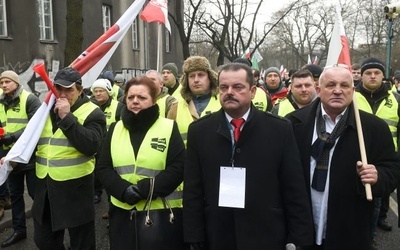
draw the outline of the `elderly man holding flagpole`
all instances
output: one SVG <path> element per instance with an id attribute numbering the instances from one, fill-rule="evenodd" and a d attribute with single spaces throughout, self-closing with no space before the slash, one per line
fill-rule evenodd
<path id="1" fill-rule="evenodd" d="M 313 104 L 289 114 L 287 118 L 291 120 L 300 152 L 310 200 L 313 212 L 315 232 L 315 243 L 311 249 L 371 249 L 370 235 L 371 217 L 373 209 L 372 196 L 380 196 L 396 187 L 400 174 L 399 165 L 389 129 L 385 122 L 375 116 L 359 110 L 353 100 L 354 92 L 353 80 L 350 70 L 350 58 L 339 7 L 337 13 L 338 18 L 332 35 L 328 58 L 328 64 L 321 75 L 317 92 L 319 97 Z"/>

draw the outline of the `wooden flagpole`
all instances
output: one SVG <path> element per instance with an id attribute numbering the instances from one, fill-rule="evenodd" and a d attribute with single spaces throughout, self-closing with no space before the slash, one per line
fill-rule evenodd
<path id="1" fill-rule="evenodd" d="M 357 130 L 358 138 L 362 164 L 364 165 L 368 164 L 365 146 L 364 140 L 363 133 L 360 116 L 357 102 L 356 97 L 356 92 L 354 92 L 353 97 L 353 102 L 355 117 Z M 368 182 L 364 184 L 365 187 L 366 197 L 368 201 L 372 201 L 373 197 L 372 196 L 371 186 Z"/>

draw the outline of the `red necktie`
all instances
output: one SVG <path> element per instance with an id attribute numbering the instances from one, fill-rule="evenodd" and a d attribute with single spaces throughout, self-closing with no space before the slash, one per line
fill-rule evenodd
<path id="1" fill-rule="evenodd" d="M 233 136 L 234 134 L 234 140 L 237 142 L 241 132 L 240 129 L 242 125 L 245 121 L 243 118 L 238 118 L 240 119 L 233 119 L 232 118 L 231 123 L 234 127 Z"/>

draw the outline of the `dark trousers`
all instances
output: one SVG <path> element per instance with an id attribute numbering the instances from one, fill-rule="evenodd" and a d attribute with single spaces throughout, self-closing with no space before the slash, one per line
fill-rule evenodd
<path id="1" fill-rule="evenodd" d="M 381 199 L 381 206 L 379 216 L 379 220 L 385 220 L 387 217 L 387 213 L 389 209 L 389 206 L 390 194 L 384 194 Z"/>
<path id="2" fill-rule="evenodd" d="M 5 181 L 7 182 L 5 182 L 1 185 L 0 186 L 0 200 L 1 200 L 5 201 L 6 197 L 9 197 L 9 191 L 8 184 L 8 180 Z"/>
<path id="3" fill-rule="evenodd" d="M 64 239 L 65 230 L 52 231 L 51 217 L 49 203 L 47 200 L 45 207 L 43 217 L 43 223 L 41 224 L 34 218 L 34 241 L 37 247 L 42 250 L 65 250 L 64 243 L 63 245 Z M 67 228 L 70 238 L 70 250 L 96 250 L 95 237 L 95 230 L 94 221 L 75 227 L 71 228 Z"/>
<path id="4" fill-rule="evenodd" d="M 34 197 L 34 192 L 36 176 L 35 175 L 35 169 L 30 169 L 28 170 L 22 171 L 15 173 L 11 172 L 8 178 L 8 182 L 9 186 L 11 202 L 13 228 L 15 232 L 26 232 L 26 227 L 25 206 L 24 197 L 25 177 L 29 196 L 33 199 Z"/>
<path id="5" fill-rule="evenodd" d="M 376 229 L 379 216 L 381 207 L 382 198 L 380 197 L 374 197 L 373 200 L 373 205 L 374 203 L 371 219 L 370 235 L 371 239 L 375 237 L 377 233 Z"/>
<path id="6" fill-rule="evenodd" d="M 103 187 L 102 184 L 96 174 L 94 174 L 94 187 L 95 195 L 101 196 L 103 191 Z"/>

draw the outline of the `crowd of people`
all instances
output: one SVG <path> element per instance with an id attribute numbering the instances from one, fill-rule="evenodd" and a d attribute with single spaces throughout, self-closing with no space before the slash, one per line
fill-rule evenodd
<path id="1" fill-rule="evenodd" d="M 126 79 L 107 70 L 87 89 L 83 89 L 81 75 L 71 67 L 60 69 L 53 80 L 59 97 L 51 108 L 36 149 L 28 164 L 10 163 L 13 168 L 6 182 L 0 186 L 0 218 L 4 215 L 7 192 L 11 200 L 13 232 L 0 246 L 8 247 L 26 238 L 24 192 L 25 178 L 29 195 L 33 199 L 34 241 L 39 249 L 64 249 L 64 234 L 68 231 L 71 249 L 96 249 L 95 234 L 95 204 L 100 202 L 104 189 L 109 207 L 102 216 L 109 221 L 110 249 L 136 249 L 139 245 L 146 249 L 220 250 L 277 249 L 319 250 L 354 249 L 376 249 L 376 226 L 390 232 L 392 227 L 387 220 L 390 194 L 399 186 L 400 166 L 398 151 L 400 104 L 399 83 L 400 71 L 395 73 L 391 82 L 384 78 L 386 69 L 383 62 L 376 58 L 370 58 L 349 68 L 344 65 L 329 65 L 323 68 L 310 63 L 297 70 L 290 70 L 290 78 L 284 78 L 277 67 L 270 67 L 260 74 L 247 59 L 239 58 L 214 70 L 206 57 L 192 56 L 184 61 L 180 75 L 175 63 L 166 63 L 160 71 L 150 69 L 142 76 Z M 0 123 L 5 132 L 0 139 L 0 157 L 4 157 L 20 136 L 41 103 L 36 96 L 23 89 L 18 75 L 12 71 L 3 71 L 0 76 Z M 142 213 L 147 213 L 146 217 L 165 210 L 175 211 L 173 231 L 168 231 L 157 222 L 150 226 L 160 229 L 149 237 L 147 229 L 137 224 Z M 373 200 L 368 201 L 365 186 L 371 185 Z M 369 162 L 362 162 L 363 147 Z M 175 243 L 167 239 L 174 234 Z M 362 133 L 364 145 L 359 144 Z"/>

